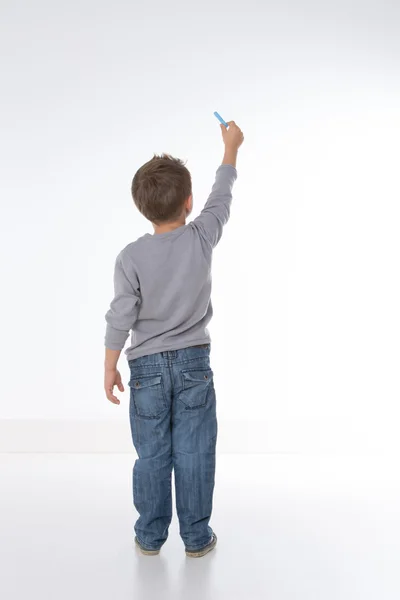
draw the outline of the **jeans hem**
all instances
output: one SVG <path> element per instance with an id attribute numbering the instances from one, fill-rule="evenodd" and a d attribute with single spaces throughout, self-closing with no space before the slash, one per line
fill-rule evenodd
<path id="1" fill-rule="evenodd" d="M 201 546 L 197 548 L 190 548 L 185 545 L 185 551 L 188 552 L 198 552 L 210 545 L 213 540 L 214 535 L 212 535 L 210 539 L 204 544 Z"/>
<path id="2" fill-rule="evenodd" d="M 157 547 L 150 547 L 144 544 L 137 534 L 136 533 L 136 537 L 140 545 L 144 550 L 153 551 L 158 551 L 162 548 L 163 544 L 161 546 Z"/>

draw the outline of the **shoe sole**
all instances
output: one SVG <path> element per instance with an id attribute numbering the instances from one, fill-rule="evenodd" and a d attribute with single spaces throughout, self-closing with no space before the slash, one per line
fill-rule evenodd
<path id="1" fill-rule="evenodd" d="M 159 554 L 160 552 L 160 550 L 147 550 L 142 547 L 137 539 L 138 538 L 135 538 L 135 542 L 136 546 L 140 551 L 143 555 L 150 556 L 154 556 Z"/>
<path id="2" fill-rule="evenodd" d="M 213 534 L 213 538 L 212 542 L 202 549 L 197 551 L 192 552 L 190 551 L 186 551 L 186 556 L 190 557 L 191 558 L 199 558 L 204 556 L 208 553 L 214 549 L 217 543 L 217 538 L 215 534 Z"/>

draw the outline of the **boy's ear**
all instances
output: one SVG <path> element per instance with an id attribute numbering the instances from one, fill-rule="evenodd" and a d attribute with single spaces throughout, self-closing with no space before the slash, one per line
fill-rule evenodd
<path id="1" fill-rule="evenodd" d="M 193 198 L 192 193 L 187 199 L 185 205 L 187 215 L 189 215 L 191 213 L 193 206 Z"/>

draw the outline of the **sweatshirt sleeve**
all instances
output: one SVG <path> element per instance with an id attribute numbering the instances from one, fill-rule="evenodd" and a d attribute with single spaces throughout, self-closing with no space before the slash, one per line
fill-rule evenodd
<path id="1" fill-rule="evenodd" d="M 139 284 L 136 273 L 132 265 L 127 263 L 121 254 L 116 258 L 114 273 L 114 296 L 109 309 L 105 316 L 107 324 L 105 338 L 105 346 L 112 350 L 122 350 L 137 318 L 140 301 L 140 293 Z"/>
<path id="2" fill-rule="evenodd" d="M 199 216 L 192 221 L 193 226 L 197 228 L 202 235 L 209 243 L 213 248 L 217 245 L 222 235 L 223 227 L 228 221 L 230 214 L 230 208 L 232 200 L 232 191 L 233 185 L 237 177 L 237 169 L 232 165 L 222 164 L 217 169 L 214 183 L 211 192 L 205 205 Z"/>

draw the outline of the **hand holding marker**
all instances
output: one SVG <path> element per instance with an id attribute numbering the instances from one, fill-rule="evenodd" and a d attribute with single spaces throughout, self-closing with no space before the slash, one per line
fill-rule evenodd
<path id="1" fill-rule="evenodd" d="M 243 134 L 241 130 L 234 121 L 226 122 L 215 110 L 214 114 L 221 124 L 222 135 L 224 140 L 225 146 L 229 146 L 237 151 L 244 139 Z"/>

